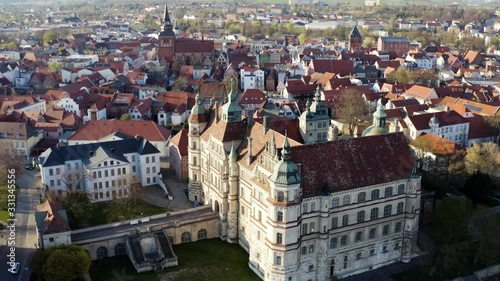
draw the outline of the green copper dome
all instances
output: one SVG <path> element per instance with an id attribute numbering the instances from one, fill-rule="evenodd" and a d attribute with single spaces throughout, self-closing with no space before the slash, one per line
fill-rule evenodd
<path id="1" fill-rule="evenodd" d="M 234 79 L 231 78 L 231 90 L 228 95 L 228 102 L 225 103 L 222 107 L 222 119 L 227 122 L 237 122 L 241 121 L 241 113 L 242 109 L 240 105 L 236 102 L 237 96 L 233 89 Z"/>
<path id="2" fill-rule="evenodd" d="M 379 102 L 377 106 L 377 110 L 374 112 L 373 117 L 373 124 L 363 131 L 362 136 L 370 136 L 381 135 L 389 133 L 389 129 L 386 125 L 386 119 L 387 115 L 384 110 L 384 108 L 381 102 Z"/>
<path id="3" fill-rule="evenodd" d="M 290 160 L 290 147 L 287 136 L 285 136 L 285 139 L 282 152 L 282 157 L 280 161 L 274 166 L 273 172 L 270 178 L 270 180 L 276 183 L 284 185 L 288 185 L 300 183 L 301 179 L 299 173 L 298 166 Z"/>
<path id="4" fill-rule="evenodd" d="M 205 109 L 203 105 L 201 103 L 201 97 L 199 93 L 198 92 L 195 98 L 195 104 L 192 109 L 190 114 L 196 115 L 205 114 Z"/>

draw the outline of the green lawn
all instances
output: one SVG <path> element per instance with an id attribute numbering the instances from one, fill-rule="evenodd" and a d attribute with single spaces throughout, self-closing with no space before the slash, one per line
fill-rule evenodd
<path id="1" fill-rule="evenodd" d="M 106 281 L 111 280 L 121 275 L 124 280 L 145 281 L 154 281 L 158 280 L 167 281 L 206 281 L 204 280 L 217 281 L 235 280 L 242 281 L 256 281 L 261 280 L 248 268 L 248 255 L 240 246 L 227 243 L 217 239 L 212 239 L 177 245 L 172 246 L 178 258 L 180 266 L 169 268 L 162 272 L 137 274 L 127 257 L 112 258 L 98 262 L 98 264 L 90 267 L 90 274 L 93 281 Z"/>
<path id="2" fill-rule="evenodd" d="M 0 186 L 0 221 L 7 222 L 7 221 L 10 217 L 9 216 L 9 212 L 7 211 L 8 205 L 7 206 L 8 201 L 8 197 L 9 193 L 8 192 L 7 185 L 4 185 Z M 19 191 L 16 187 L 16 193 L 15 191 L 16 197 L 16 199 L 19 192 Z"/>
<path id="3" fill-rule="evenodd" d="M 92 210 L 87 220 L 87 226 L 93 226 L 100 225 L 117 221 L 120 219 L 109 220 L 107 215 L 110 211 L 111 206 L 110 202 L 101 202 L 92 204 Z M 151 216 L 152 215 L 163 213 L 169 210 L 168 208 L 164 208 L 149 204 L 141 200 L 138 200 L 137 206 L 135 210 L 135 217 Z"/>

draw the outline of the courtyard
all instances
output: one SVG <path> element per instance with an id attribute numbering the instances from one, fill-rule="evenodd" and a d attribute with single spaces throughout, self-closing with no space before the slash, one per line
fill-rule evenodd
<path id="1" fill-rule="evenodd" d="M 230 244 L 217 239 L 212 239 L 176 245 L 173 246 L 174 251 L 178 257 L 179 265 L 159 272 L 137 273 L 126 255 L 94 262 L 90 269 L 90 276 L 93 281 L 126 280 L 141 281 L 182 281 L 186 280 L 195 281 L 223 281 L 227 280 L 252 281 L 256 281 L 260 280 L 248 266 L 248 253 L 238 245 Z"/>

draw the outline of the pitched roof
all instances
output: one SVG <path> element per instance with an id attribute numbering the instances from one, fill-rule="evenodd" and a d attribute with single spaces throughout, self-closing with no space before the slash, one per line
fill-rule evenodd
<path id="1" fill-rule="evenodd" d="M 82 160 L 84 164 L 88 167 L 96 165 L 106 158 L 113 158 L 125 162 L 129 161 L 122 155 L 132 153 L 137 153 L 141 155 L 144 155 L 160 153 L 158 149 L 146 139 L 142 138 L 130 138 L 132 139 L 117 140 L 113 141 L 75 145 L 52 148 L 50 148 L 43 154 L 47 156 L 43 160 L 42 167 L 46 167 L 64 165 L 66 161 L 78 160 Z"/>
<path id="2" fill-rule="evenodd" d="M 464 148 L 454 142 L 441 137 L 430 134 L 423 133 L 414 140 L 411 144 L 413 146 L 421 149 L 425 151 L 430 152 L 435 155 L 448 155 L 452 154 L 457 150 Z"/>
<path id="3" fill-rule="evenodd" d="M 165 142 L 170 138 L 171 132 L 165 128 L 152 121 L 140 120 L 111 120 L 91 120 L 84 125 L 73 134 L 68 140 L 78 140 L 97 141 L 116 132 L 120 132 L 130 137 L 138 136 L 146 138 L 149 141 L 158 141 Z"/>
<path id="4" fill-rule="evenodd" d="M 401 180 L 409 178 L 414 162 L 414 158 L 407 141 L 402 133 L 392 133 L 384 135 L 356 138 L 298 146 L 292 146 L 291 151 L 292 161 L 301 166 L 301 175 L 302 179 L 301 186 L 305 197 L 318 195 L 325 190 L 335 192 Z"/>
<path id="5" fill-rule="evenodd" d="M 355 25 L 351 31 L 350 35 L 348 36 L 351 37 L 361 37 L 361 35 L 357 27 L 357 25 Z"/>
<path id="6" fill-rule="evenodd" d="M 69 224 L 66 212 L 61 206 L 60 204 L 47 200 L 40 204 L 36 205 L 35 217 L 36 221 L 37 227 L 42 234 L 49 234 L 65 232 L 71 230 Z"/>
<path id="7" fill-rule="evenodd" d="M 315 73 L 316 72 L 324 73 L 326 72 L 330 72 L 339 74 L 340 76 L 344 76 L 349 75 L 354 73 L 354 66 L 353 61 L 347 60 L 315 60 L 311 61 L 310 66 L 313 65 Z"/>
<path id="8" fill-rule="evenodd" d="M 180 156 L 188 156 L 188 133 L 189 131 L 187 129 L 183 129 L 174 136 L 170 141 L 171 144 L 176 146 L 178 148 Z"/>
<path id="9" fill-rule="evenodd" d="M 417 98 L 425 100 L 426 99 L 430 98 L 433 91 L 433 89 L 431 88 L 418 85 L 413 85 L 412 87 L 405 91 L 402 95 L 406 98 Z"/>
<path id="10" fill-rule="evenodd" d="M 174 53 L 178 54 L 187 53 L 212 53 L 214 50 L 214 41 L 210 40 L 198 40 L 182 38 L 175 39 L 174 50 L 175 48 Z"/>
<path id="11" fill-rule="evenodd" d="M 460 124 L 468 123 L 469 121 L 456 112 L 452 110 L 448 112 L 444 111 L 442 112 L 422 114 L 409 115 L 408 117 L 413 125 L 415 126 L 416 130 L 424 130 L 430 128 L 429 123 L 430 119 L 434 117 L 434 116 L 438 119 L 439 123 L 439 127 Z"/>
<path id="12" fill-rule="evenodd" d="M 247 89 L 243 94 L 240 99 L 238 103 L 241 105 L 248 104 L 260 104 L 265 101 L 267 100 L 267 98 L 263 92 L 258 89 Z"/>

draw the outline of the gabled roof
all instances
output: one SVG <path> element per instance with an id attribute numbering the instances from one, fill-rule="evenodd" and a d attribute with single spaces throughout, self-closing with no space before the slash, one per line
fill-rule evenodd
<path id="1" fill-rule="evenodd" d="M 350 35 L 348 36 L 351 37 L 362 37 L 357 27 L 357 24 L 356 24 L 351 31 Z"/>
<path id="2" fill-rule="evenodd" d="M 354 73 L 354 66 L 353 61 L 347 60 L 312 60 L 309 67 L 313 66 L 315 72 L 326 73 L 324 72 L 329 72 L 336 73 L 342 76 L 350 75 Z"/>
<path id="3" fill-rule="evenodd" d="M 179 132 L 171 139 L 170 143 L 178 148 L 179 152 L 180 155 L 184 157 L 184 156 L 188 157 L 188 130 L 184 129 Z"/>
<path id="4" fill-rule="evenodd" d="M 439 127 L 447 126 L 451 125 L 462 124 L 468 123 L 469 121 L 456 112 L 452 110 L 448 112 L 444 111 L 435 113 L 419 114 L 409 115 L 408 117 L 411 122 L 414 126 L 416 130 L 425 130 L 430 128 L 429 122 L 434 116 L 438 119 L 439 123 Z"/>
<path id="5" fill-rule="evenodd" d="M 362 187 L 408 179 L 414 164 L 414 158 L 407 141 L 402 133 L 394 133 L 384 135 L 364 137 L 298 146 L 292 146 L 291 151 L 292 161 L 301 166 L 301 187 L 305 197 L 318 195 L 325 189 L 331 192 L 337 192 Z"/>
<path id="6" fill-rule="evenodd" d="M 134 137 L 137 135 L 145 138 L 149 141 L 157 141 L 166 142 L 170 138 L 171 132 L 165 128 L 152 121 L 138 120 L 111 120 L 91 120 L 84 125 L 68 139 L 76 141 L 80 140 L 85 141 L 97 141 L 116 132 L 120 132 L 130 137 Z"/>
<path id="7" fill-rule="evenodd" d="M 267 98 L 263 92 L 258 89 L 247 89 L 243 94 L 240 99 L 238 103 L 241 105 L 250 104 L 260 104 L 263 102 L 267 101 Z"/>
<path id="8" fill-rule="evenodd" d="M 65 210 L 58 203 L 47 200 L 46 201 L 36 206 L 35 216 L 36 224 L 38 229 L 41 234 L 50 234 L 71 231 L 68 221 L 68 218 Z"/>

